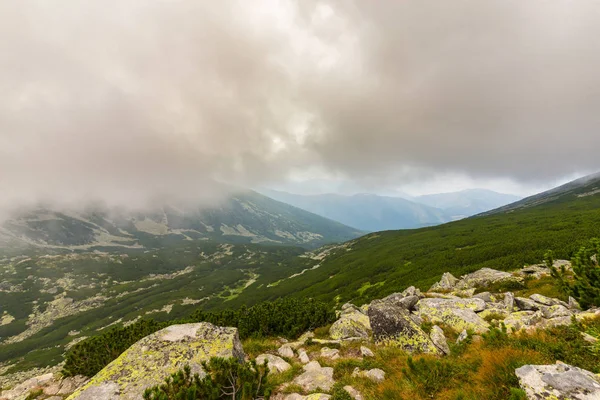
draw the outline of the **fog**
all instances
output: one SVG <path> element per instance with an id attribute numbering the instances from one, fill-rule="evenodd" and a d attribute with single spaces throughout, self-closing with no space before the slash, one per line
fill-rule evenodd
<path id="1" fill-rule="evenodd" d="M 600 122 L 600 4 L 594 1 L 451 1 L 372 2 L 358 1 L 163 1 L 103 0 L 53 2 L 26 0 L 0 2 L 0 174 L 1 206 L 43 201 L 73 204 L 91 199 L 134 206 L 164 196 L 202 202 L 220 197 L 229 186 L 211 184 L 216 181 L 240 187 L 286 184 L 309 169 L 317 176 L 339 179 L 373 191 L 386 191 L 403 186 L 426 185 L 448 175 L 464 176 L 474 182 L 503 181 L 534 187 L 566 177 L 599 170 Z"/>

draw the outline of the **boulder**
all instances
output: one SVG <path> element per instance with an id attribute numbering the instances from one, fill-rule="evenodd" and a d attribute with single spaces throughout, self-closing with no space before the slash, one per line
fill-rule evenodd
<path id="1" fill-rule="evenodd" d="M 400 347 L 406 351 L 438 354 L 440 352 L 425 332 L 411 319 L 408 311 L 403 308 L 389 304 L 382 303 L 373 305 L 369 308 L 369 317 L 375 340 L 386 344 Z"/>
<path id="2" fill-rule="evenodd" d="M 435 325 L 431 328 L 430 337 L 435 346 L 443 353 L 447 355 L 451 353 L 443 331 L 439 326 Z"/>
<path id="3" fill-rule="evenodd" d="M 540 307 L 541 312 L 544 317 L 549 319 L 554 318 L 567 316 L 571 316 L 572 312 L 564 306 L 559 304 L 549 306 L 544 306 Z"/>
<path id="4" fill-rule="evenodd" d="M 456 342 L 457 344 L 462 342 L 468 338 L 468 334 L 466 330 L 463 330 L 459 335 L 457 338 Z"/>
<path id="5" fill-rule="evenodd" d="M 515 371 L 521 387 L 526 393 L 529 399 L 560 399 L 583 400 L 595 400 L 600 399 L 600 378 L 589 371 L 561 363 L 551 365 L 526 365 L 519 368 Z"/>
<path id="6" fill-rule="evenodd" d="M 375 354 L 368 348 L 364 346 L 361 346 L 360 349 L 361 355 L 364 357 L 375 357 Z"/>
<path id="7" fill-rule="evenodd" d="M 581 307 L 578 301 L 572 297 L 570 296 L 569 295 L 568 304 L 568 308 L 572 310 L 581 310 Z"/>
<path id="8" fill-rule="evenodd" d="M 313 391 L 318 390 L 329 391 L 335 383 L 333 379 L 333 368 L 329 367 L 321 367 L 317 361 L 312 361 L 303 367 L 305 372 L 294 379 L 293 383 L 300 386 L 306 391 Z"/>
<path id="9" fill-rule="evenodd" d="M 513 293 L 511 292 L 507 292 L 505 293 L 504 294 L 504 305 L 507 311 L 512 312 L 515 306 L 515 297 Z"/>
<path id="10" fill-rule="evenodd" d="M 543 318 L 540 312 L 528 311 L 522 311 L 518 312 L 514 312 L 504 319 L 504 323 L 507 329 L 512 329 L 516 331 L 523 329 L 535 326 L 537 323 L 541 322 Z"/>
<path id="11" fill-rule="evenodd" d="M 470 289 L 461 289 L 450 292 L 450 294 L 460 298 L 468 298 L 473 297 L 477 289 L 473 288 L 468 288 Z"/>
<path id="12" fill-rule="evenodd" d="M 569 316 L 560 316 L 562 317 L 558 317 L 549 319 L 543 319 L 535 325 L 536 330 L 537 329 L 542 328 L 548 328 L 560 326 L 567 326 L 571 325 L 571 317 Z"/>
<path id="13" fill-rule="evenodd" d="M 368 316 L 359 311 L 352 311 L 347 313 L 343 313 L 339 319 L 332 325 L 329 332 L 332 339 L 365 338 L 369 338 L 369 332 L 371 328 Z"/>
<path id="14" fill-rule="evenodd" d="M 483 300 L 487 303 L 492 303 L 497 301 L 498 300 L 497 297 L 489 292 L 484 292 L 477 294 L 473 295 L 474 298 L 478 298 Z"/>
<path id="15" fill-rule="evenodd" d="M 448 308 L 457 309 L 470 309 L 476 312 L 483 311 L 486 307 L 485 301 L 481 299 L 477 298 L 461 299 L 462 298 L 453 299 L 431 298 L 426 298 L 419 301 L 416 306 L 416 309 L 420 311 L 425 308 L 448 309 Z"/>
<path id="16" fill-rule="evenodd" d="M 522 311 L 536 311 L 540 309 L 540 305 L 534 301 L 533 300 L 521 297 L 515 297 L 514 301 L 517 308 Z"/>
<path id="17" fill-rule="evenodd" d="M 205 375 L 201 363 L 213 357 L 234 358 L 243 361 L 245 356 L 238 335 L 237 328 L 218 327 L 206 322 L 170 326 L 138 341 L 103 369 L 85 385 L 70 396 L 68 400 L 87 400 L 98 399 L 111 400 L 115 399 L 127 400 L 140 399 L 145 389 L 152 386 L 162 384 L 167 377 L 181 369 L 186 365 L 190 366 L 193 373 L 197 373 L 201 376 Z"/>
<path id="18" fill-rule="evenodd" d="M 430 292 L 437 291 L 448 291 L 454 289 L 458 281 L 459 280 L 449 272 L 445 272 L 442 276 L 439 282 L 432 285 L 429 290 Z"/>
<path id="19" fill-rule="evenodd" d="M 433 323 L 443 323 L 449 326 L 456 332 L 460 332 L 463 330 L 471 330 L 477 333 L 486 333 L 489 329 L 489 324 L 471 309 L 469 308 L 447 308 L 425 307 L 420 307 L 419 312 L 420 316 L 428 320 Z"/>
<path id="20" fill-rule="evenodd" d="M 299 360 L 300 360 L 302 364 L 307 364 L 311 361 L 310 360 L 305 350 L 303 349 L 299 349 L 298 352 Z"/>
<path id="21" fill-rule="evenodd" d="M 382 299 L 374 300 L 371 305 L 375 304 L 379 304 L 383 303 L 388 304 L 399 306 L 408 310 L 412 310 L 415 304 L 419 301 L 419 297 L 415 295 L 409 295 L 407 296 L 402 293 L 394 293 Z"/>
<path id="22" fill-rule="evenodd" d="M 48 373 L 46 374 L 30 378 L 10 389 L 12 390 L 0 391 L 0 399 L 15 400 L 22 400 L 26 398 L 30 392 L 48 386 L 53 386 L 56 382 L 53 373 Z"/>
<path id="23" fill-rule="evenodd" d="M 266 359 L 270 374 L 271 373 L 281 373 L 286 371 L 290 369 L 291 365 L 281 358 L 277 356 L 269 354 L 261 354 L 256 358 L 256 362 L 258 365 L 262 365 Z"/>
<path id="24" fill-rule="evenodd" d="M 353 387 L 348 385 L 346 386 L 343 387 L 343 388 L 350 396 L 353 400 L 364 400 L 364 398 L 360 392 Z"/>
<path id="25" fill-rule="evenodd" d="M 377 368 L 366 371 L 361 371 L 357 366 L 353 372 L 352 377 L 366 378 L 369 379 L 374 382 L 379 383 L 384 381 L 385 379 L 385 372 L 382 370 Z"/>
<path id="26" fill-rule="evenodd" d="M 323 347 L 321 350 L 320 355 L 321 357 L 326 358 L 333 360 L 339 359 L 339 350 L 337 349 L 331 349 L 327 347 Z"/>
<path id="27" fill-rule="evenodd" d="M 419 289 L 414 287 L 415 286 L 411 286 L 407 288 L 401 293 L 403 297 L 412 296 L 416 296 L 420 298 L 423 296 L 423 295 Z"/>
<path id="28" fill-rule="evenodd" d="M 278 354 L 282 357 L 290 358 L 294 357 L 294 352 L 290 345 L 285 344 L 278 349 Z"/>
<path id="29" fill-rule="evenodd" d="M 488 268 L 484 268 L 464 276 L 456 283 L 455 288 L 457 289 L 484 288 L 496 283 L 505 283 L 510 282 L 521 283 L 523 282 L 523 278 L 519 276 L 514 276 L 513 274 Z"/>

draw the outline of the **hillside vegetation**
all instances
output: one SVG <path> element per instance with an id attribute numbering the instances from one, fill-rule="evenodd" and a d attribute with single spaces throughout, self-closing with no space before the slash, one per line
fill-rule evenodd
<path id="1" fill-rule="evenodd" d="M 516 269 L 528 264 L 542 263 L 546 250 L 553 250 L 555 258 L 570 259 L 577 249 L 589 239 L 600 235 L 600 193 L 595 192 L 599 183 L 595 180 L 538 205 L 483 216 L 479 216 L 434 227 L 410 230 L 380 232 L 367 235 L 348 243 L 347 247 L 332 253 L 321 262 L 319 267 L 300 276 L 284 280 L 275 286 L 264 288 L 250 288 L 232 303 L 240 304 L 289 295 L 314 298 L 341 303 L 352 300 L 360 304 L 403 289 L 412 284 L 424 290 L 437 280 L 442 273 L 449 271 L 458 276 L 486 267 L 504 270 Z"/>

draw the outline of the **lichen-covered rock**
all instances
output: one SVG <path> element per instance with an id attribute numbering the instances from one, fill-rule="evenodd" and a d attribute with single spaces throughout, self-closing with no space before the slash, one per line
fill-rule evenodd
<path id="1" fill-rule="evenodd" d="M 416 304 L 415 308 L 420 311 L 427 308 L 448 309 L 446 308 L 461 309 L 470 309 L 476 312 L 483 311 L 486 307 L 485 301 L 479 298 L 459 299 L 461 298 L 453 299 L 431 298 L 426 298 L 421 300 Z"/>
<path id="2" fill-rule="evenodd" d="M 578 301 L 569 295 L 568 304 L 568 308 L 572 310 L 581 310 L 581 307 Z"/>
<path id="3" fill-rule="evenodd" d="M 431 328 L 430 337 L 435 346 L 442 352 L 447 355 L 451 353 L 444 333 L 442 329 L 439 326 L 435 325 Z"/>
<path id="4" fill-rule="evenodd" d="M 138 341 L 91 379 L 89 383 L 70 396 L 68 400 L 116 399 L 127 400 L 140 399 L 146 388 L 163 383 L 165 378 L 187 365 L 191 367 L 193 373 L 205 374 L 200 363 L 214 357 L 245 359 L 237 328 L 218 327 L 206 322 L 199 323 L 170 326 L 146 337 Z"/>
<path id="5" fill-rule="evenodd" d="M 333 368 L 329 367 L 323 367 L 316 361 L 312 361 L 304 366 L 303 368 L 305 372 L 294 379 L 293 383 L 300 386 L 306 391 L 313 391 L 318 390 L 329 391 L 335 383 L 333 379 Z"/>
<path id="6" fill-rule="evenodd" d="M 262 365 L 266 359 L 268 368 L 270 373 L 281 373 L 286 371 L 290 369 L 291 365 L 281 358 L 277 356 L 269 354 L 261 354 L 255 360 L 258 365 Z"/>
<path id="7" fill-rule="evenodd" d="M 572 315 L 572 313 L 569 309 L 562 305 L 557 304 L 550 306 L 544 306 L 540 307 L 540 311 L 541 311 L 544 318 L 550 319 L 559 317 L 563 317 L 567 316 L 568 317 Z"/>
<path id="8" fill-rule="evenodd" d="M 539 304 L 549 306 L 555 305 L 563 303 L 560 300 L 541 295 L 542 294 L 533 294 L 529 296 L 529 298 Z"/>
<path id="9" fill-rule="evenodd" d="M 558 317 L 549 319 L 543 319 L 536 324 L 535 327 L 537 329 L 542 329 L 560 326 L 567 326 L 571 325 L 572 321 L 570 316 L 560 316 L 562 317 Z"/>
<path id="10" fill-rule="evenodd" d="M 507 329 L 512 329 L 516 331 L 527 328 L 535 326 L 537 323 L 541 322 L 543 318 L 540 312 L 528 311 L 521 311 L 517 312 L 514 312 L 504 319 L 504 323 Z"/>
<path id="11" fill-rule="evenodd" d="M 586 400 L 596 400 L 600 399 L 600 378 L 589 371 L 565 364 L 558 363 L 553 365 L 526 365 L 519 368 L 515 371 L 520 383 L 521 388 L 525 391 L 529 399 Z"/>
<path id="12" fill-rule="evenodd" d="M 515 306 L 515 297 L 513 293 L 511 292 L 508 292 L 504 293 L 504 305 L 505 307 L 508 312 L 512 312 Z"/>
<path id="13" fill-rule="evenodd" d="M 308 364 L 310 361 L 308 355 L 304 349 L 299 349 L 298 352 L 298 357 L 302 364 Z"/>
<path id="14" fill-rule="evenodd" d="M 533 300 L 521 297 L 515 297 L 514 301 L 517 308 L 522 311 L 536 311 L 540 309 L 540 304 L 539 304 L 534 301 Z"/>
<path id="15" fill-rule="evenodd" d="M 498 300 L 496 296 L 489 292 L 481 292 L 483 293 L 476 294 L 472 297 L 477 298 L 484 300 L 487 303 L 492 303 L 497 301 Z"/>
<path id="16" fill-rule="evenodd" d="M 523 283 L 523 278 L 509 273 L 488 268 L 483 268 L 479 270 L 464 276 L 456 283 L 455 288 L 457 289 L 480 288 L 484 288 L 496 283 L 504 283 L 508 282 Z"/>
<path id="17" fill-rule="evenodd" d="M 403 297 L 412 296 L 416 296 L 420 298 L 423 296 L 423 295 L 419 289 L 414 287 L 415 286 L 411 286 L 407 288 L 401 293 Z"/>
<path id="18" fill-rule="evenodd" d="M 445 272 L 442 276 L 439 282 L 432 285 L 429 290 L 430 292 L 452 290 L 457 285 L 458 279 L 448 272 Z"/>
<path id="19" fill-rule="evenodd" d="M 11 390 L 1 391 L 0 387 L 0 399 L 15 400 L 23 400 L 29 395 L 30 391 L 36 390 L 47 386 L 51 385 L 56 382 L 53 373 L 48 373 L 43 375 L 42 375 L 28 379 L 12 388 Z"/>
<path id="20" fill-rule="evenodd" d="M 470 289 L 460 289 L 450 292 L 450 294 L 460 298 L 469 298 L 473 297 L 477 289 L 473 288 L 468 288 Z"/>
<path id="21" fill-rule="evenodd" d="M 443 323 L 449 326 L 456 332 L 460 332 L 465 329 L 474 331 L 476 333 L 486 333 L 489 329 L 489 324 L 470 308 L 441 308 L 420 306 L 418 311 L 420 316 L 428 320 L 433 323 Z"/>
<path id="22" fill-rule="evenodd" d="M 486 308 L 485 310 L 477 314 L 481 317 L 481 318 L 486 319 L 491 316 L 495 317 L 495 319 L 502 320 L 507 317 L 510 313 L 506 309 L 502 308 Z"/>
<path id="23" fill-rule="evenodd" d="M 360 312 L 355 311 L 347 314 L 343 314 L 331 327 L 329 332 L 331 339 L 366 338 L 368 338 L 370 329 L 371 329 L 369 319 L 368 317 Z"/>
<path id="24" fill-rule="evenodd" d="M 390 345 L 397 346 L 409 352 L 417 352 L 439 354 L 439 351 L 425 332 L 411 319 L 408 311 L 401 307 L 384 303 L 372 305 L 369 309 L 369 317 L 375 340 Z"/>

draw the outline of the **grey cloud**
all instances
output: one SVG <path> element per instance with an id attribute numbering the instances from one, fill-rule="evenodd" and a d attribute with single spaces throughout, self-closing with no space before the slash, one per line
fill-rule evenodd
<path id="1" fill-rule="evenodd" d="M 4 202 L 20 200 L 98 198 L 118 202 L 143 202 L 145 198 L 171 193 L 193 197 L 213 197 L 218 191 L 206 183 L 213 179 L 248 186 L 286 180 L 290 173 L 310 166 L 375 188 L 422 179 L 444 172 L 462 172 L 474 177 L 506 177 L 518 180 L 547 180 L 578 171 L 599 169 L 600 75 L 599 6 L 594 2 L 453 1 L 385 2 L 256 1 L 75 1 L 53 2 L 26 0 L 0 3 L 0 163 L 0 185 Z"/>

